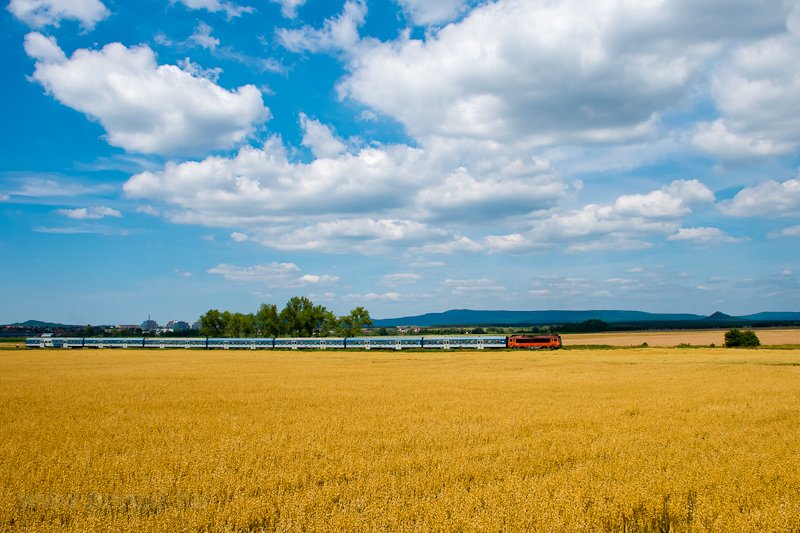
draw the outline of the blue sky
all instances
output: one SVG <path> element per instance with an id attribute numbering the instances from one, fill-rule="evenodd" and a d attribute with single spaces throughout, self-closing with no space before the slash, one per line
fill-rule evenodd
<path id="1" fill-rule="evenodd" d="M 192 320 L 211 308 L 250 313 L 265 301 L 282 305 L 293 295 L 307 296 L 338 314 L 363 305 L 378 319 L 456 309 L 633 309 L 642 311 L 740 314 L 800 310 L 798 247 L 800 243 L 800 4 L 795 0 L 511 1 L 417 0 L 322 2 L 314 0 L 12 0 L 1 13 L 4 77 L 0 181 L 0 276 L 5 279 L 0 324 L 35 319 L 75 324 L 140 323 L 146 318 Z"/>

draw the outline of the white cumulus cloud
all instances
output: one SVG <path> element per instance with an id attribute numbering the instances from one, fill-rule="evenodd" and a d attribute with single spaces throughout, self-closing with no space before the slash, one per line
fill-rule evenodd
<path id="1" fill-rule="evenodd" d="M 89 187 L 76 183 L 66 182 L 62 180 L 33 177 L 18 180 L 21 185 L 17 190 L 11 191 L 12 195 L 17 196 L 41 198 L 61 196 L 77 196 L 99 192 L 107 188 L 107 186 Z"/>
<path id="2" fill-rule="evenodd" d="M 421 275 L 410 273 L 396 273 L 382 276 L 378 283 L 379 285 L 391 287 L 408 284 L 413 284 L 422 279 Z"/>
<path id="3" fill-rule="evenodd" d="M 61 214 L 73 219 L 100 219 L 107 216 L 118 217 L 122 217 L 121 213 L 117 210 L 103 206 L 97 207 L 82 208 L 70 209 L 62 209 L 56 210 Z"/>
<path id="4" fill-rule="evenodd" d="M 622 195 L 611 205 L 589 204 L 578 210 L 554 213 L 547 218 L 532 221 L 529 230 L 515 234 L 487 236 L 484 241 L 489 251 L 496 253 L 523 252 L 534 251 L 546 246 L 554 246 L 566 243 L 568 252 L 583 252 L 606 249 L 613 250 L 635 250 L 649 247 L 653 244 L 642 239 L 652 236 L 675 234 L 679 230 L 682 218 L 692 212 L 692 207 L 714 202 L 714 195 L 706 186 L 696 180 L 677 180 L 659 190 L 644 194 Z"/>
<path id="5" fill-rule="evenodd" d="M 781 183 L 772 180 L 760 183 L 754 187 L 742 189 L 732 200 L 720 202 L 719 208 L 726 216 L 746 217 L 761 216 L 765 217 L 786 216 L 800 216 L 800 178 L 795 178 Z"/>
<path id="6" fill-rule="evenodd" d="M 289 30 L 285 29 L 277 29 L 276 34 L 281 44 L 289 50 L 296 52 L 319 52 L 349 50 L 356 46 L 360 40 L 358 28 L 364 24 L 366 20 L 367 7 L 365 0 L 348 0 L 344 6 L 343 12 L 335 18 L 326 19 L 321 30 L 306 26 L 300 29 Z"/>
<path id="7" fill-rule="evenodd" d="M 377 219 L 366 218 L 360 219 L 334 220 L 296 229 L 274 238 L 268 234 L 257 238 L 263 244 L 281 250 L 308 250 L 329 253 L 357 252 L 367 255 L 373 255 L 383 253 L 393 246 L 406 247 L 414 243 L 425 242 L 435 237 L 445 238 L 447 234 L 440 230 L 433 229 L 421 223 L 405 220 Z"/>
<path id="8" fill-rule="evenodd" d="M 440 261 L 416 261 L 409 264 L 409 267 L 414 268 L 436 268 L 445 267 L 447 263 Z"/>
<path id="9" fill-rule="evenodd" d="M 533 252 L 546 250 L 552 248 L 554 244 L 537 242 L 519 233 L 504 235 L 490 235 L 485 237 L 482 242 L 489 253 L 496 254 L 523 254 Z"/>
<path id="10" fill-rule="evenodd" d="M 467 0 L 398 0 L 406 16 L 410 18 L 415 25 L 424 25 L 441 24 L 451 21 L 464 12 L 467 7 Z"/>
<path id="11" fill-rule="evenodd" d="M 255 282 L 278 283 L 290 279 L 292 275 L 301 270 L 293 263 L 283 263 L 271 262 L 249 267 L 240 267 L 223 263 L 216 266 L 208 270 L 208 273 L 221 275 L 228 280 L 242 282 Z"/>
<path id="12" fill-rule="evenodd" d="M 142 213 L 157 217 L 161 215 L 160 211 L 152 206 L 148 205 L 141 205 L 136 207 L 136 213 Z"/>
<path id="13" fill-rule="evenodd" d="M 747 239 L 742 238 L 736 238 L 729 236 L 719 228 L 709 227 L 697 227 L 695 228 L 680 228 L 676 234 L 668 236 L 667 240 L 673 241 L 690 240 L 700 244 L 709 244 L 730 243 L 741 242 Z"/>
<path id="14" fill-rule="evenodd" d="M 58 27 L 62 20 L 77 20 L 84 29 L 92 30 L 96 24 L 109 16 L 110 12 L 100 0 L 11 0 L 7 7 L 12 14 L 30 27 L 39 29 L 49 25 Z"/>
<path id="15" fill-rule="evenodd" d="M 335 138 L 329 127 L 321 123 L 317 120 L 308 118 L 304 113 L 300 113 L 300 124 L 304 132 L 301 145 L 309 147 L 315 157 L 320 158 L 329 158 L 336 157 L 348 148 L 341 140 Z"/>
<path id="16" fill-rule="evenodd" d="M 454 293 L 493 292 L 501 292 L 506 290 L 504 287 L 489 279 L 483 278 L 481 279 L 467 279 L 463 280 L 451 279 L 446 279 L 443 283 L 443 285 L 451 287 Z"/>
<path id="17" fill-rule="evenodd" d="M 241 16 L 244 13 L 251 13 L 255 11 L 251 6 L 241 6 L 231 2 L 216 0 L 177 0 L 191 10 L 197 10 L 204 9 L 210 12 L 217 12 L 224 11 L 228 19 Z M 171 0 L 173 3 L 175 0 Z"/>
<path id="18" fill-rule="evenodd" d="M 800 7 L 794 2 L 787 2 L 786 7 L 794 5 L 794 10 L 788 18 L 786 26 L 788 30 L 782 34 L 740 46 L 734 51 L 730 60 L 722 65 L 712 76 L 712 93 L 722 117 L 714 121 L 699 123 L 693 141 L 699 148 L 726 159 L 738 159 L 792 153 L 800 144 L 800 103 L 797 98 L 800 88 Z"/>
<path id="19" fill-rule="evenodd" d="M 260 92 L 254 85 L 245 85 L 233 91 L 225 90 L 208 79 L 194 76 L 175 65 L 158 65 L 152 50 L 145 45 L 129 48 L 119 43 L 111 43 L 98 50 L 78 49 L 68 60 L 53 39 L 34 32 L 25 37 L 25 51 L 37 61 L 32 79 L 38 82 L 61 103 L 86 114 L 103 125 L 109 143 L 130 151 L 165 155 L 203 153 L 209 150 L 228 148 L 245 139 L 255 127 L 269 117 L 269 110 L 264 106 Z"/>
<path id="20" fill-rule="evenodd" d="M 211 36 L 213 28 L 204 22 L 200 22 L 193 33 L 189 38 L 189 40 L 206 49 L 214 51 L 220 43 L 219 39 Z"/>
<path id="21" fill-rule="evenodd" d="M 308 274 L 296 279 L 300 286 L 313 285 L 330 285 L 338 283 L 341 279 L 337 276 L 325 275 L 314 275 Z"/>
<path id="22" fill-rule="evenodd" d="M 523 0 L 502 0 L 480 5 L 461 21 L 446 26 L 423 41 L 404 36 L 390 43 L 361 42 L 360 46 L 351 46 L 350 74 L 339 84 L 340 95 L 355 99 L 375 111 L 400 120 L 414 136 L 489 139 L 507 142 L 520 139 L 532 145 L 546 145 L 564 141 L 587 143 L 627 141 L 652 137 L 658 131 L 660 113 L 686 99 L 693 84 L 702 75 L 707 49 L 694 44 L 703 37 L 700 33 L 659 36 L 664 40 L 678 41 L 685 46 L 661 46 L 634 32 L 621 36 L 631 24 L 644 33 L 669 15 L 668 10 L 679 2 L 531 2 Z M 687 8 L 681 16 L 699 18 L 702 10 Z"/>
<path id="23" fill-rule="evenodd" d="M 785 228 L 779 232 L 776 236 L 800 236 L 800 225 L 797 225 Z"/>
<path id="24" fill-rule="evenodd" d="M 306 0 L 270 0 L 271 2 L 281 4 L 281 11 L 284 17 L 293 19 L 297 17 L 297 9 L 304 4 L 305 4 Z"/>
<path id="25" fill-rule="evenodd" d="M 462 167 L 448 175 L 440 184 L 428 187 L 420 191 L 417 196 L 417 205 L 433 217 L 450 219 L 458 213 L 468 213 L 473 220 L 484 219 L 496 219 L 500 217 L 545 212 L 559 205 L 568 194 L 568 186 L 548 174 L 537 177 L 536 167 L 529 169 L 529 175 L 518 175 L 505 169 L 495 176 L 473 176 L 467 169 Z"/>
<path id="26" fill-rule="evenodd" d="M 383 294 L 375 293 L 361 294 L 355 293 L 349 294 L 342 297 L 342 301 L 353 301 L 357 302 L 364 301 L 378 301 L 382 300 L 387 301 L 394 301 L 402 299 L 404 296 L 408 297 L 412 295 L 404 295 L 394 292 L 381 293 Z"/>
<path id="27" fill-rule="evenodd" d="M 355 250 L 375 254 L 386 246 L 429 247 L 431 254 L 479 250 L 483 247 L 458 231 L 461 226 L 477 227 L 489 220 L 493 224 L 508 218 L 542 217 L 570 195 L 570 190 L 541 158 L 521 158 L 514 149 L 489 149 L 474 143 L 445 146 L 434 143 L 431 148 L 414 148 L 404 145 L 365 146 L 352 153 L 330 133 L 329 127 L 302 115 L 300 121 L 307 134 L 305 141 L 319 157 L 308 164 L 291 160 L 280 138 L 272 137 L 260 148 L 243 147 L 234 157 L 211 156 L 201 161 L 169 162 L 161 172 L 145 171 L 130 178 L 123 188 L 129 197 L 170 203 L 178 208 L 169 212 L 171 221 L 229 227 L 246 232 L 255 241 L 280 249 L 309 250 L 342 253 Z"/>

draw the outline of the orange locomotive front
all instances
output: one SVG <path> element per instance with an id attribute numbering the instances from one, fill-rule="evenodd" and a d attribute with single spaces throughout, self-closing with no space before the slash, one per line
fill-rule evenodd
<path id="1" fill-rule="evenodd" d="M 553 349 L 557 349 L 562 347 L 561 337 L 558 335 L 537 335 L 533 336 L 529 335 L 514 335 L 508 337 L 508 348 L 517 348 L 540 349 L 544 348 Z"/>

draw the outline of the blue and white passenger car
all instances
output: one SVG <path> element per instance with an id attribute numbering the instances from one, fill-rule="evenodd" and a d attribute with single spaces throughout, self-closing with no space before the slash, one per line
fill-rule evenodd
<path id="1" fill-rule="evenodd" d="M 346 338 L 328 337 L 288 338 L 203 338 L 199 337 L 177 338 L 168 337 L 116 338 L 89 337 L 85 338 L 62 338 L 47 336 L 26 338 L 26 347 L 51 348 L 131 348 L 135 347 L 152 348 L 178 348 L 185 349 L 194 348 L 217 349 L 288 349 L 292 350 L 315 349 L 362 349 L 366 350 L 443 349 L 480 349 L 505 348 L 509 346 L 508 338 L 504 336 L 478 335 L 457 335 L 453 336 L 442 336 L 350 337 Z"/>
<path id="2" fill-rule="evenodd" d="M 399 350 L 413 348 L 422 348 L 422 337 L 353 337 L 345 339 L 347 348 L 362 349 L 370 350 L 373 349 L 384 349 Z"/>

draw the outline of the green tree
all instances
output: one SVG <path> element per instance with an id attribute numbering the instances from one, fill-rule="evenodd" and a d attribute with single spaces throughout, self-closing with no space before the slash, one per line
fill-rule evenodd
<path id="1" fill-rule="evenodd" d="M 277 305 L 262 303 L 257 312 L 246 314 L 212 309 L 200 317 L 202 335 L 210 337 L 248 337 L 254 335 L 260 335 L 264 337 L 279 336 L 309 337 L 315 334 L 327 337 L 334 329 L 339 331 L 339 319 L 323 305 L 315 305 L 307 297 L 292 297 L 279 313 Z M 348 331 L 360 333 L 363 327 L 371 326 L 372 322 L 366 309 L 358 307 L 347 316 Z"/>
<path id="2" fill-rule="evenodd" d="M 319 335 L 325 337 L 330 336 L 331 332 L 335 331 L 337 327 L 337 317 L 323 306 L 315 306 L 314 313 L 315 329 L 319 331 Z"/>
<path id="3" fill-rule="evenodd" d="M 241 337 L 250 337 L 255 335 L 255 317 L 253 313 L 245 314 L 240 313 L 236 313 L 236 316 L 239 323 L 239 332 Z"/>
<path id="4" fill-rule="evenodd" d="M 257 336 L 257 332 L 256 327 L 257 324 L 256 319 L 254 313 L 250 313 L 248 316 L 250 321 L 250 331 L 253 336 Z"/>
<path id="5" fill-rule="evenodd" d="M 259 309 L 255 315 L 255 325 L 257 329 L 262 337 L 277 337 L 283 334 L 281 327 L 281 323 L 277 307 L 275 304 L 270 304 L 262 303 Z"/>
<path id="6" fill-rule="evenodd" d="M 208 312 L 200 316 L 200 320 L 201 326 L 200 331 L 203 336 L 210 337 L 222 337 L 225 330 L 225 325 L 221 313 L 216 309 L 210 309 Z"/>
<path id="7" fill-rule="evenodd" d="M 221 313 L 220 317 L 222 324 L 222 336 L 227 337 L 238 337 L 237 330 L 237 326 L 234 320 L 234 314 L 229 311 L 225 311 Z"/>
<path id="8" fill-rule="evenodd" d="M 315 325 L 315 309 L 312 301 L 305 297 L 292 297 L 281 312 L 279 316 L 282 328 L 285 333 L 292 337 L 310 337 L 313 333 Z"/>
<path id="9" fill-rule="evenodd" d="M 760 345 L 760 341 L 754 331 L 741 331 L 735 328 L 734 328 L 725 333 L 725 347 L 754 347 Z"/>
<path id="10" fill-rule="evenodd" d="M 240 338 L 247 337 L 254 334 L 255 327 L 254 324 L 254 314 L 246 314 L 239 312 L 232 313 L 226 310 L 221 316 L 224 325 L 223 329 L 225 337 Z"/>
<path id="11" fill-rule="evenodd" d="M 363 334 L 363 327 L 372 327 L 372 321 L 368 311 L 362 307 L 358 307 L 350 312 L 350 314 L 339 317 L 338 321 L 337 330 L 340 335 L 347 337 L 352 337 Z"/>

